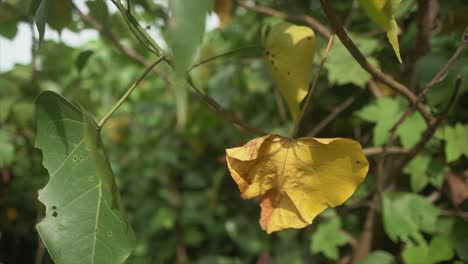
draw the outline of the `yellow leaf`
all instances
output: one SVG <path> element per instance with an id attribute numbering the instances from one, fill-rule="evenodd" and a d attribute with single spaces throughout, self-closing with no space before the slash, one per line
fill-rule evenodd
<path id="1" fill-rule="evenodd" d="M 232 0 L 215 0 L 214 12 L 215 12 L 218 17 L 220 21 L 220 26 L 218 27 L 223 28 L 230 22 L 232 18 L 232 13 L 231 15 L 232 9 Z"/>
<path id="2" fill-rule="evenodd" d="M 399 29 L 398 25 L 395 19 L 392 16 L 392 20 L 390 22 L 390 26 L 387 30 L 387 37 L 389 41 L 392 46 L 397 57 L 399 62 L 402 63 L 400 52 L 398 39 Z"/>
<path id="3" fill-rule="evenodd" d="M 360 3 L 369 17 L 377 24 L 382 28 L 387 31 L 387 36 L 390 43 L 400 63 L 402 63 L 399 46 L 398 40 L 399 28 L 397 23 L 393 15 L 397 8 L 401 0 L 360 0 Z"/>
<path id="4" fill-rule="evenodd" d="M 285 99 L 291 113 L 293 121 L 296 125 L 300 112 L 300 103 L 308 93 L 308 89 L 315 51 L 315 46 L 316 38 L 313 30 L 308 27 L 302 26 L 297 26 L 286 22 L 283 22 L 273 25 L 265 40 L 264 45 L 266 52 L 266 57 L 270 72 L 280 92 Z"/>
<path id="5" fill-rule="evenodd" d="M 310 138 L 290 139 L 275 135 L 268 135 L 250 141 L 244 146 L 226 150 L 228 167 L 234 180 L 238 185 L 242 198 L 247 199 L 257 197 L 261 200 L 261 211 L 260 226 L 269 233 L 288 228 L 301 228 L 311 224 L 314 218 L 326 208 L 340 205 L 348 199 L 366 176 L 369 166 L 368 162 L 359 143 L 351 139 L 337 138 Z"/>

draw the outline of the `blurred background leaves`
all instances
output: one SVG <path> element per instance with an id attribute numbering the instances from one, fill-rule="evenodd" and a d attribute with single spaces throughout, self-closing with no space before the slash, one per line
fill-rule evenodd
<path id="1" fill-rule="evenodd" d="M 331 263 L 354 260 L 359 242 L 363 238 L 370 200 L 378 190 L 377 156 L 369 156 L 371 171 L 365 181 L 347 203 L 317 218 L 314 224 L 303 230 L 286 230 L 268 237 L 257 224 L 259 209 L 255 201 L 243 201 L 226 168 L 223 149 L 244 144 L 252 136 L 242 134 L 189 92 L 186 104 L 187 121 L 183 129 L 176 130 L 177 119 L 175 89 L 163 76 L 171 73 L 170 67 L 158 67 L 159 74 L 150 74 L 105 126 L 102 135 L 128 215 L 137 236 L 137 247 L 130 259 L 130 263 L 253 263 L 269 255 L 277 263 Z M 33 147 L 35 128 L 34 100 L 41 91 L 50 90 L 58 92 L 89 111 L 98 119 L 105 114 L 138 76 L 145 63 L 156 59 L 131 33 L 120 14 L 109 1 L 76 1 L 74 3 L 84 16 L 71 6 L 62 15 L 72 14 L 54 22 L 47 20 L 46 37 L 38 48 L 39 35 L 35 32 L 31 49 L 20 51 L 31 54 L 31 62 L 1 69 L 0 82 L 0 261 L 6 263 L 52 263 L 37 236 L 34 226 L 43 216 L 43 207 L 37 200 L 37 190 L 45 185 L 48 176 L 41 164 L 41 153 Z M 436 134 L 418 156 L 406 166 L 391 192 L 382 193 L 383 204 L 375 209 L 372 240 L 361 263 L 407 263 L 468 262 L 467 200 L 468 85 L 463 85 L 459 100 Z M 427 40 L 430 48 L 416 56 L 422 1 L 404 0 L 394 15 L 401 30 L 400 47 L 404 63 L 399 65 L 385 35 L 353 1 L 334 1 L 335 8 L 343 18 L 359 47 L 368 58 L 391 76 L 418 91 L 443 67 L 460 43 L 460 37 L 468 22 L 464 11 L 468 8 L 464 0 L 437 1 L 439 8 Z M 388 130 L 407 106 L 400 96 L 375 81 L 358 66 L 339 41 L 335 41 L 300 132 L 305 136 L 348 98 L 355 98 L 334 120 L 318 132 L 318 136 L 329 137 L 337 136 L 355 138 L 369 151 L 386 143 Z M 200 66 L 191 73 L 198 87 L 251 126 L 273 133 L 284 134 L 292 128 L 282 99 L 276 95 L 260 51 L 246 50 Z M 215 1 L 201 47 L 195 56 L 197 61 L 236 48 L 259 44 L 261 27 L 271 16 L 245 7 L 237 1 Z M 0 4 L 0 35 L 3 40 L 16 38 L 21 25 L 34 29 L 34 17 L 40 0 L 2 0 Z M 167 1 L 135 0 L 133 4 L 134 16 L 163 48 L 167 47 L 169 8 Z M 448 102 L 457 76 L 468 76 L 468 55 L 466 51 L 451 68 L 446 77 L 428 93 L 426 100 L 433 112 L 441 110 Z M 299 0 L 289 1 L 257 0 L 255 5 L 295 15 L 309 15 L 328 26 L 318 1 Z M 426 128 L 419 114 L 413 114 L 397 131 L 398 148 L 407 149 L 416 143 Z M 78 34 L 89 31 L 100 33 L 98 37 L 76 45 L 67 41 L 66 36 L 70 31 Z M 322 53 L 328 39 L 316 31 L 318 54 Z M 53 32 L 55 28 L 62 32 L 57 38 L 47 37 L 47 31 Z M 318 65 L 320 56 L 313 63 Z"/>

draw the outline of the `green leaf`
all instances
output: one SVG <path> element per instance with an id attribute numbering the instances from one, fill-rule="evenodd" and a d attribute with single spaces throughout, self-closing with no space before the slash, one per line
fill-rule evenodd
<path id="1" fill-rule="evenodd" d="M 101 141 L 97 125 L 86 111 L 81 111 L 63 98 L 52 92 L 47 91 L 41 94 L 36 101 L 37 111 L 37 130 L 36 147 L 42 150 L 44 167 L 48 170 L 50 177 L 48 184 L 39 192 L 39 200 L 46 206 L 46 216 L 36 227 L 53 260 L 57 263 L 122 263 L 131 253 L 135 245 L 135 238 L 131 227 L 125 218 L 118 191 L 113 174 Z"/>
<path id="2" fill-rule="evenodd" d="M 361 118 L 367 121 L 372 122 L 376 124 L 373 130 L 373 145 L 378 146 L 383 145 L 387 140 L 389 131 L 393 125 L 398 119 L 401 113 L 400 106 L 397 100 L 387 97 L 379 99 L 374 103 L 367 106 L 357 112 L 357 115 Z"/>
<path id="3" fill-rule="evenodd" d="M 394 258 L 390 253 L 383 251 L 378 250 L 373 252 L 364 259 L 359 262 L 359 264 L 395 264 L 396 262 Z"/>
<path id="4" fill-rule="evenodd" d="M 464 154 L 468 158 L 468 124 L 457 123 L 455 126 L 451 127 L 447 126 L 444 128 L 442 138 L 446 141 L 445 150 L 446 158 L 447 162 L 451 162 L 455 161 Z"/>
<path id="5" fill-rule="evenodd" d="M 367 83 L 371 78 L 370 74 L 360 66 L 341 42 L 338 38 L 336 38 L 333 45 L 328 54 L 327 59 L 324 65 L 328 72 L 328 78 L 330 82 L 339 85 L 351 83 L 359 87 L 364 88 Z M 371 54 L 379 48 L 378 40 L 367 38 L 354 38 L 356 44 L 372 65 L 379 65 L 375 58 L 371 57 Z"/>
<path id="6" fill-rule="evenodd" d="M 451 238 L 448 236 L 441 235 L 443 236 L 437 236 L 433 237 L 430 243 L 429 247 L 428 258 L 428 262 L 433 263 L 438 263 L 443 261 L 447 261 L 453 258 L 454 254 L 453 245 Z"/>
<path id="7" fill-rule="evenodd" d="M 18 31 L 19 18 L 12 16 L 5 19 L 4 18 L 0 18 L 0 36 L 2 36 L 10 40 L 14 39 Z M 0 16 L 5 14 L 3 14 L 0 10 Z"/>
<path id="8" fill-rule="evenodd" d="M 441 235 L 433 237 L 429 245 L 428 246 L 425 240 L 418 244 L 408 243 L 402 253 L 403 258 L 405 262 L 409 264 L 430 263 L 438 263 L 452 259 L 454 255 L 453 244 L 449 236 Z"/>
<path id="9" fill-rule="evenodd" d="M 171 47 L 176 76 L 177 79 L 182 80 L 185 76 L 186 70 L 191 64 L 198 48 L 202 41 L 205 29 L 206 14 L 212 8 L 212 0 L 191 1 L 177 0 L 173 0 L 169 2 L 172 15 L 169 26 L 169 43 Z M 177 81 L 174 86 L 177 117 L 177 127 L 180 128 L 185 125 L 187 118 L 187 91 L 184 81 Z"/>
<path id="10" fill-rule="evenodd" d="M 455 223 L 452 236 L 453 236 L 454 246 L 458 256 L 463 260 L 463 261 L 468 262 L 468 225 L 466 221 L 459 219 L 455 222 Z"/>
<path id="11" fill-rule="evenodd" d="M 46 5 L 48 0 L 42 0 L 36 12 L 35 17 L 35 23 L 39 33 L 39 46 L 42 42 L 44 37 L 45 32 L 46 16 Z"/>
<path id="12" fill-rule="evenodd" d="M 10 111 L 15 102 L 17 98 L 13 96 L 8 96 L 10 97 L 0 99 L 0 123 L 3 123 L 8 117 L 10 113 Z"/>
<path id="13" fill-rule="evenodd" d="M 334 260 L 337 260 L 339 256 L 338 247 L 344 245 L 348 243 L 348 239 L 345 234 L 341 230 L 341 224 L 339 218 L 335 218 L 330 221 L 326 223 L 320 223 L 318 227 L 316 232 L 313 234 L 311 242 L 311 251 L 314 253 L 319 253 L 321 252 L 327 257 Z"/>
<path id="14" fill-rule="evenodd" d="M 419 113 L 414 113 L 408 117 L 398 129 L 396 133 L 400 138 L 402 144 L 404 148 L 410 148 L 414 146 L 420 140 L 422 133 L 426 130 L 427 126 L 424 120 Z M 404 113 L 402 111 L 400 115 Z"/>
<path id="15" fill-rule="evenodd" d="M 79 73 L 80 72 L 81 72 L 86 65 L 89 59 L 94 53 L 94 51 L 90 50 L 86 50 L 81 52 L 80 53 L 77 58 L 75 63 Z"/>
<path id="16" fill-rule="evenodd" d="M 432 233 L 436 228 L 437 220 L 439 213 L 438 208 L 433 205 L 423 197 L 418 195 L 409 193 L 388 192 L 384 193 L 383 202 L 383 217 L 384 227 L 386 232 L 392 241 L 397 242 L 399 239 L 405 241 L 411 238 L 420 242 L 425 240 L 420 232 L 422 231 Z"/>
<path id="17" fill-rule="evenodd" d="M 0 130 L 0 169 L 5 167 L 9 165 L 13 160 L 15 152 L 15 149 L 13 144 L 12 143 L 12 137 L 6 131 Z"/>
<path id="18" fill-rule="evenodd" d="M 420 155 L 416 157 L 404 168 L 404 172 L 410 174 L 410 179 L 411 189 L 415 192 L 420 192 L 429 182 L 429 178 L 427 174 L 427 171 L 431 162 L 431 157 L 424 155 Z"/>
<path id="19" fill-rule="evenodd" d="M 72 20 L 72 0 L 46 0 L 46 20 L 48 25 L 52 28 L 60 32 L 64 28 L 69 25 Z"/>
<path id="20" fill-rule="evenodd" d="M 212 4 L 211 0 L 190 1 L 178 0 L 172 0 L 170 3 L 170 7 L 172 14 L 169 27 L 170 31 L 169 42 L 172 52 L 176 71 L 179 77 L 184 77 L 186 69 L 189 67 L 193 60 L 197 50 L 202 41 L 205 29 L 205 21 L 207 12 L 211 10 Z"/>
<path id="21" fill-rule="evenodd" d="M 430 263 L 428 262 L 427 261 L 427 255 L 429 251 L 429 249 L 427 245 L 428 244 L 424 242 L 418 245 L 413 245 L 411 244 L 406 246 L 402 253 L 402 256 L 405 264 L 411 264 Z"/>
<path id="22" fill-rule="evenodd" d="M 393 15 L 400 4 L 400 0 L 360 0 L 360 3 L 363 8 L 368 16 L 377 24 L 382 28 L 387 31 L 387 36 L 389 41 L 392 46 L 397 57 L 399 62 L 402 63 L 402 60 L 400 54 L 398 39 L 399 30 L 398 25 Z"/>
<path id="23" fill-rule="evenodd" d="M 364 107 L 356 113 L 361 118 L 365 120 L 376 124 L 373 131 L 373 144 L 377 146 L 383 145 L 386 141 L 389 135 L 389 131 L 402 115 L 407 104 L 397 99 L 386 97 L 378 99 L 373 103 Z M 423 119 L 418 113 L 414 113 L 402 123 L 400 127 L 397 129 L 396 134 L 400 139 L 404 148 L 409 148 L 415 145 L 420 140 L 422 133 L 426 130 L 426 125 Z"/>

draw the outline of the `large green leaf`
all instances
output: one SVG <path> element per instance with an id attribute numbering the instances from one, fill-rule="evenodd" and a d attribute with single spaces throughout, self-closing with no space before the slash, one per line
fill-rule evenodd
<path id="1" fill-rule="evenodd" d="M 364 107 L 356 113 L 359 117 L 365 120 L 376 124 L 373 130 L 373 145 L 382 145 L 386 142 L 390 130 L 403 113 L 405 108 L 407 107 L 407 103 L 393 98 L 386 97 L 375 100 L 377 101 Z M 424 121 L 418 113 L 413 113 L 410 117 L 406 119 L 396 132 L 400 139 L 404 148 L 409 148 L 415 145 L 420 139 L 422 134 L 426 128 Z"/>
<path id="2" fill-rule="evenodd" d="M 66 100 L 53 92 L 43 92 L 36 101 L 37 111 L 37 131 L 36 146 L 42 150 L 43 156 L 43 163 L 50 175 L 49 183 L 39 193 L 39 200 L 46 206 L 46 216 L 36 227 L 51 256 L 56 263 L 122 263 L 131 253 L 135 245 L 135 238 L 131 227 L 126 220 L 115 180 L 101 141 L 97 125 L 88 113 L 78 109 Z"/>
<path id="3" fill-rule="evenodd" d="M 409 193 L 392 192 L 385 192 L 383 198 L 383 219 L 385 231 L 393 242 L 400 240 L 405 241 L 415 241 L 420 244 L 425 243 L 421 231 L 431 233 L 435 231 L 439 212 L 438 208 L 432 204 L 422 196 Z"/>
<path id="4" fill-rule="evenodd" d="M 205 22 L 207 13 L 211 8 L 213 3 L 212 0 L 186 1 L 182 0 L 171 0 L 169 3 L 172 14 L 169 27 L 169 42 L 173 55 L 174 65 L 177 79 L 184 79 L 186 70 L 192 62 L 195 54 L 202 41 L 205 30 Z M 179 128 L 184 126 L 187 120 L 187 93 L 184 81 L 179 81 L 174 84 L 175 94 L 175 98 L 178 123 L 177 125 Z"/>

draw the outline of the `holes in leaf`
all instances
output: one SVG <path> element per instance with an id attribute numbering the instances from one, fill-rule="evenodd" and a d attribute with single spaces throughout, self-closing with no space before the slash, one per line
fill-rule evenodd
<path id="1" fill-rule="evenodd" d="M 55 210 L 52 214 L 53 217 L 57 217 L 58 215 L 58 214 Z"/>

